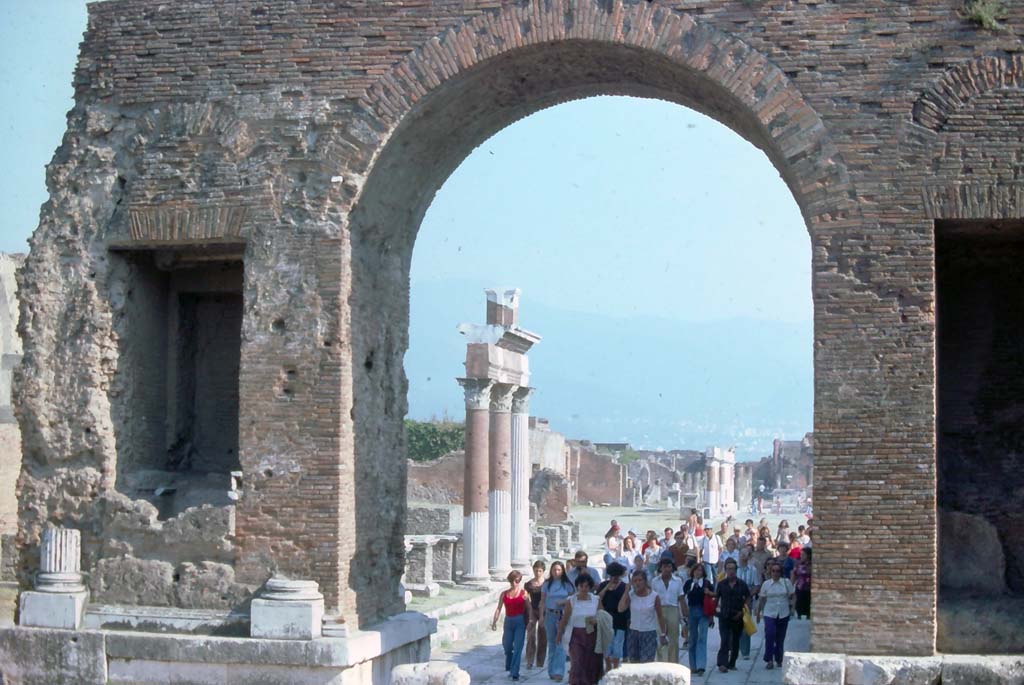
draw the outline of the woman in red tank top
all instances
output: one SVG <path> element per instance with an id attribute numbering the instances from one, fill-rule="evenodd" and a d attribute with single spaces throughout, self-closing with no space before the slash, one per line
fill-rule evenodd
<path id="1" fill-rule="evenodd" d="M 527 593 L 521 586 L 522 574 L 514 570 L 509 573 L 507 579 L 511 587 L 501 593 L 492 621 L 491 629 L 496 631 L 498 619 L 503 609 L 506 615 L 504 623 L 502 640 L 505 656 L 505 670 L 509 672 L 513 681 L 518 681 L 520 676 L 520 666 L 525 638 L 526 626 L 530 618 L 531 606 Z"/>

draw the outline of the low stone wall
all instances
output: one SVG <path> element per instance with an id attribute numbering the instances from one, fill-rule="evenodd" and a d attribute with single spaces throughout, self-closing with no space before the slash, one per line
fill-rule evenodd
<path id="1" fill-rule="evenodd" d="M 430 462 L 408 461 L 408 500 L 414 502 L 426 502 L 438 504 L 462 504 L 465 463 L 464 451 L 456 451 Z"/>
<path id="2" fill-rule="evenodd" d="M 927 657 L 877 657 L 822 653 L 787 653 L 782 682 L 792 685 L 1024 685 L 1024 656 L 946 655 Z"/>
<path id="3" fill-rule="evenodd" d="M 261 685 L 309 685 L 336 682 L 348 685 L 378 685 L 388 683 L 396 666 L 429 661 L 430 635 L 436 628 L 436 620 L 411 612 L 394 616 L 371 628 L 355 631 L 347 638 L 324 638 L 313 640 L 274 640 L 114 631 L 76 631 L 28 628 L 23 627 L 0 629 L 0 682 L 22 685 L 91 685 L 171 682 L 168 674 L 174 674 L 173 682 L 196 684 Z"/>

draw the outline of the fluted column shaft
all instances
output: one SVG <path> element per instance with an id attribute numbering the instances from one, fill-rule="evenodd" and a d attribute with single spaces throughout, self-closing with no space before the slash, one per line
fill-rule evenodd
<path id="1" fill-rule="evenodd" d="M 511 568 L 511 410 L 513 393 L 518 386 L 496 382 L 491 389 L 489 447 L 489 480 L 488 503 L 490 515 L 489 573 L 493 579 L 503 580 Z"/>
<path id="2" fill-rule="evenodd" d="M 520 387 L 513 394 L 511 414 L 511 533 L 512 543 L 511 550 L 512 566 L 519 568 L 528 566 L 532 549 L 529 522 L 529 483 L 531 468 L 531 461 L 529 449 L 529 399 L 532 389 L 527 387 Z"/>
<path id="3" fill-rule="evenodd" d="M 463 535 L 463 579 L 467 581 L 484 581 L 488 579 L 488 559 L 489 517 L 488 513 L 490 405 L 491 381 L 484 379 L 457 379 L 464 391 L 466 412 L 465 431 L 464 510 Z"/>

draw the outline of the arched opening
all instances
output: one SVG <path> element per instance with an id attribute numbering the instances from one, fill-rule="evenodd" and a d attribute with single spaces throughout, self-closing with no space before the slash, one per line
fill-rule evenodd
<path id="1" fill-rule="evenodd" d="M 839 216 L 845 212 L 844 172 L 825 136 L 821 123 L 785 81 L 784 76 L 743 44 L 711 46 L 722 36 L 690 27 L 692 35 L 682 56 L 620 43 L 591 40 L 547 42 L 505 52 L 452 75 L 447 73 L 402 119 L 373 163 L 350 219 L 352 242 L 352 313 L 356 481 L 366 485 L 355 492 L 357 521 L 374 521 L 378 531 L 383 524 L 397 547 L 400 543 L 405 504 L 397 504 L 382 518 L 378 503 L 403 501 L 405 478 L 402 422 L 407 410 L 407 382 L 401 362 L 408 345 L 408 287 L 413 244 L 419 225 L 438 188 L 471 150 L 506 125 L 552 104 L 595 95 L 626 95 L 660 99 L 690 107 L 721 122 L 764 151 L 786 181 L 811 228 L 821 215 Z M 356 571 L 363 555 L 357 555 L 349 585 L 356 591 L 360 615 L 389 612 L 398 607 L 397 593 L 364 593 L 361 578 L 372 574 Z M 729 56 L 738 73 L 709 75 L 703 49 L 734 50 Z M 706 65 L 697 69 L 685 60 Z"/>

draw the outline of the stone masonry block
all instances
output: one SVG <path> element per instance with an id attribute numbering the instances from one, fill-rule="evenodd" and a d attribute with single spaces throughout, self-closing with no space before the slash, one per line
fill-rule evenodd
<path id="1" fill-rule="evenodd" d="M 940 681 L 942 662 L 941 657 L 846 657 L 845 685 L 937 685 Z"/>
<path id="2" fill-rule="evenodd" d="M 691 678 L 690 670 L 686 667 L 678 664 L 658 663 L 650 664 L 624 664 L 620 667 L 609 672 L 601 681 L 602 685 L 689 685 Z"/>
<path id="3" fill-rule="evenodd" d="M 783 682 L 787 685 L 844 685 L 845 659 L 842 654 L 814 653 L 787 653 L 783 669 Z"/>

